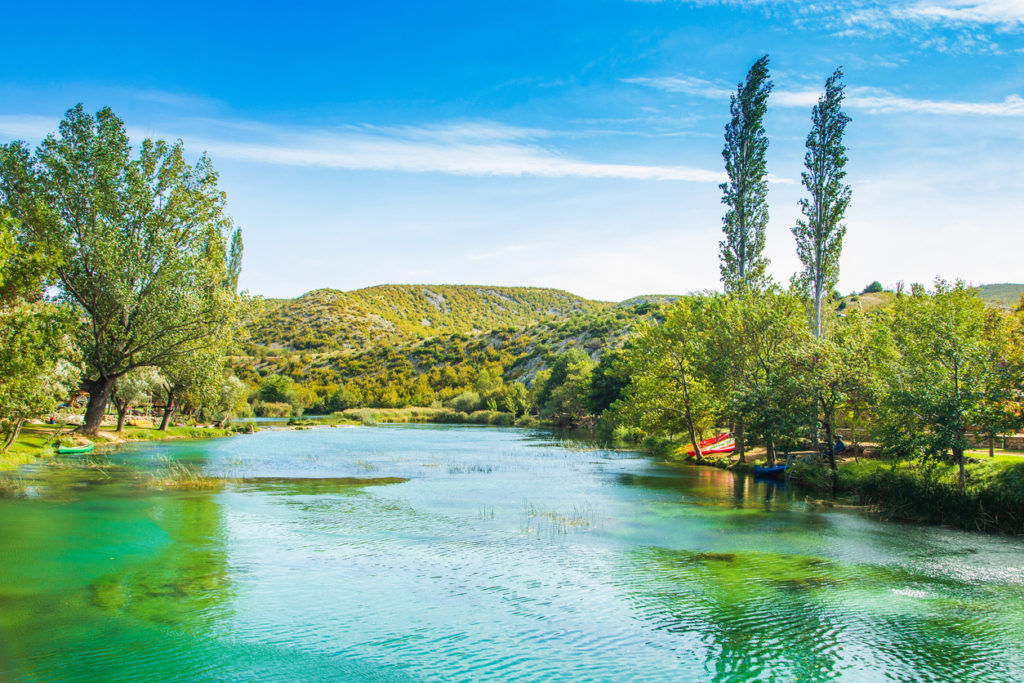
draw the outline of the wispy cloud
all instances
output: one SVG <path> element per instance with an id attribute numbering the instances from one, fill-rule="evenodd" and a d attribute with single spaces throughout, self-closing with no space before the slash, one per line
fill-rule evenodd
<path id="1" fill-rule="evenodd" d="M 446 174 L 465 176 L 505 176 L 571 177 L 720 183 L 725 179 L 723 173 L 694 167 L 612 163 L 575 158 L 556 148 L 541 144 L 541 140 L 556 134 L 545 130 L 516 127 L 489 121 L 474 121 L 415 126 L 388 127 L 363 125 L 314 130 L 279 127 L 254 122 L 199 119 L 184 119 L 163 133 L 129 127 L 129 135 L 137 141 L 146 135 L 167 138 L 183 138 L 188 148 L 205 150 L 217 159 L 231 159 L 257 163 L 356 170 Z M 57 127 L 50 117 L 33 116 L 0 116 L 0 138 L 38 140 Z"/>
<path id="2" fill-rule="evenodd" d="M 474 123 L 461 126 L 408 127 L 397 129 L 367 129 L 362 132 L 334 133 L 330 132 L 290 133 L 273 142 L 232 142 L 204 139 L 193 141 L 216 157 L 263 163 L 361 170 L 437 173 L 471 176 L 524 176 L 610 178 L 641 180 L 667 180 L 716 183 L 723 181 L 723 173 L 685 166 L 657 166 L 599 162 L 573 158 L 536 143 L 537 133 L 526 130 Z"/>
<path id="3" fill-rule="evenodd" d="M 52 117 L 29 115 L 0 115 L 0 137 L 10 140 L 18 139 L 37 140 L 44 138 L 48 133 L 54 131 L 56 127 L 56 123 Z"/>
<path id="4" fill-rule="evenodd" d="M 1009 117 L 1024 117 L 1024 100 L 1019 95 L 1011 94 L 1001 101 L 991 102 L 980 102 L 918 99 L 900 96 L 884 90 L 873 88 L 849 88 L 845 103 L 848 108 L 861 110 L 871 113 L 896 113 L 907 112 L 943 115 L 963 115 Z M 714 82 L 687 76 L 666 76 L 662 77 L 641 77 L 625 79 L 630 83 L 651 87 L 675 93 L 683 93 L 708 99 L 721 100 L 727 99 L 734 91 Z M 810 107 L 816 103 L 820 95 L 819 91 L 778 89 L 772 92 L 771 101 L 773 105 L 785 107 Z"/>
<path id="5" fill-rule="evenodd" d="M 898 18 L 928 22 L 936 22 L 957 24 L 994 25 L 1010 29 L 1024 26 L 1024 4 L 1019 0 L 949 0 L 942 2 L 923 0 L 907 8 L 894 7 L 891 14 Z"/>

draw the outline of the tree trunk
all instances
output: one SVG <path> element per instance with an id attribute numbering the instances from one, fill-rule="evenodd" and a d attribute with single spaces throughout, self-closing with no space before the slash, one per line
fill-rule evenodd
<path id="1" fill-rule="evenodd" d="M 120 433 L 122 432 L 129 407 L 129 405 L 125 403 L 123 404 L 114 397 L 113 402 L 118 415 L 116 432 Z"/>
<path id="2" fill-rule="evenodd" d="M 954 456 L 958 463 L 959 469 L 959 486 L 961 493 L 965 492 L 966 485 L 965 472 L 965 463 L 964 450 L 961 448 L 954 448 L 953 451 Z"/>
<path id="3" fill-rule="evenodd" d="M 989 438 L 989 457 L 994 459 L 994 443 L 995 435 L 991 434 Z"/>
<path id="4" fill-rule="evenodd" d="M 832 428 L 831 419 L 827 418 L 824 422 L 824 426 L 827 441 L 826 446 L 828 453 L 830 468 L 834 473 L 837 469 L 837 465 L 835 457 L 834 445 L 834 438 Z"/>
<path id="5" fill-rule="evenodd" d="M 740 420 L 737 425 L 734 434 L 736 449 L 735 449 L 738 454 L 738 462 L 745 462 L 745 440 L 744 423 Z"/>
<path id="6" fill-rule="evenodd" d="M 703 455 L 698 443 L 695 432 L 688 392 L 688 386 L 685 374 L 682 374 L 682 384 L 688 430 L 695 453 L 696 461 L 699 463 L 703 462 Z"/>
<path id="7" fill-rule="evenodd" d="M 111 397 L 112 382 L 102 377 L 88 382 L 85 389 L 89 392 L 89 398 L 82 426 L 77 430 L 85 434 L 95 435 L 100 427 Z"/>
<path id="8" fill-rule="evenodd" d="M 13 428 L 5 440 L 0 452 L 6 453 L 17 439 L 24 424 L 25 424 L 25 420 L 16 420 Z"/>
<path id="9" fill-rule="evenodd" d="M 774 466 L 776 463 L 774 443 L 773 436 L 768 433 L 766 441 L 767 463 L 768 467 Z"/>
<path id="10" fill-rule="evenodd" d="M 167 404 L 165 408 L 160 427 L 160 431 L 167 431 L 169 423 L 175 409 L 174 398 L 174 389 L 168 389 Z"/>

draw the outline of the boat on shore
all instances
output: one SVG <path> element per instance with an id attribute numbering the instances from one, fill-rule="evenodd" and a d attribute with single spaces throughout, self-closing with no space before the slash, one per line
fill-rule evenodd
<path id="1" fill-rule="evenodd" d="M 753 473 L 756 478 L 784 479 L 788 466 L 785 464 L 778 464 L 771 466 L 753 466 Z"/>
<path id="2" fill-rule="evenodd" d="M 729 432 L 722 432 L 720 434 L 698 442 L 699 449 L 703 455 L 732 453 L 735 449 L 735 441 Z M 692 457 L 696 454 L 692 442 L 679 448 L 676 453 L 685 457 Z"/>
<path id="3" fill-rule="evenodd" d="M 95 444 L 90 443 L 85 445 L 77 446 L 58 446 L 57 453 L 62 455 L 69 454 L 81 454 L 90 452 L 95 449 Z"/>

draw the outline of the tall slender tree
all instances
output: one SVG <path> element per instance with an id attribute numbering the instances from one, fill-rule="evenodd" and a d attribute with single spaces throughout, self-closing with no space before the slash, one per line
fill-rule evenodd
<path id="1" fill-rule="evenodd" d="M 722 152 L 729 181 L 719 186 L 723 193 L 722 202 L 728 207 L 723 219 L 724 240 L 720 241 L 721 275 L 726 292 L 740 291 L 763 284 L 769 260 L 763 255 L 765 244 L 765 232 L 768 220 L 766 155 L 768 143 L 763 121 L 767 108 L 767 101 L 773 86 L 768 73 L 769 58 L 766 54 L 752 65 L 744 82 L 738 85 L 737 93 L 730 98 L 731 118 L 725 129 L 725 144 Z"/>
<path id="2" fill-rule="evenodd" d="M 797 221 L 792 231 L 796 239 L 798 256 L 804 267 L 797 278 L 814 299 L 812 330 L 815 336 L 820 338 L 822 334 L 822 300 L 834 288 L 839 276 L 839 260 L 846 228 L 842 222 L 851 197 L 851 187 L 845 183 L 847 156 L 843 138 L 846 126 L 850 119 L 841 109 L 844 93 L 843 72 L 839 67 L 826 81 L 824 93 L 812 110 L 812 128 L 806 140 L 805 167 L 801 177 L 809 196 L 800 200 L 799 205 L 805 218 Z"/>

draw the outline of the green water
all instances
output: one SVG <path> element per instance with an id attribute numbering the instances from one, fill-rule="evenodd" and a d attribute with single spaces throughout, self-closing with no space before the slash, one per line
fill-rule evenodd
<path id="1" fill-rule="evenodd" d="M 343 681 L 684 681 L 689 680 L 1024 681 L 1024 541 L 879 522 L 855 511 L 810 509 L 800 494 L 710 468 L 667 469 L 640 454 L 568 448 L 540 432 L 460 426 L 393 426 L 268 432 L 222 440 L 126 447 L 87 469 L 49 467 L 23 471 L 24 497 L 0 499 L 0 681 L 218 680 Z M 175 460 L 230 481 L 218 490 L 162 490 L 151 487 Z"/>

